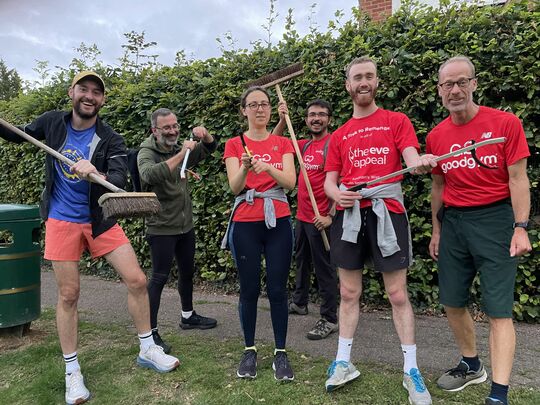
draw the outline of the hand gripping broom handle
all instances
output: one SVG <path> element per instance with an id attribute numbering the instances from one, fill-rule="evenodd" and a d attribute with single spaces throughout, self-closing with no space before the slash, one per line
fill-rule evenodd
<path id="1" fill-rule="evenodd" d="M 287 125 L 296 154 L 299 164 L 301 173 L 302 173 L 306 186 L 313 210 L 316 216 L 320 216 L 320 213 L 313 192 L 304 163 L 302 155 L 300 151 L 296 137 L 289 115 L 285 113 L 285 118 Z M 330 247 L 328 239 L 325 230 L 321 230 L 321 236 L 326 250 L 329 251 Z M 279 84 L 275 84 L 275 88 L 280 102 L 284 103 L 284 100 Z"/>
<path id="2" fill-rule="evenodd" d="M 180 177 L 183 179 L 187 178 L 186 177 L 186 171 L 189 155 L 191 150 L 189 149 L 187 149 L 182 164 L 180 172 Z M 193 140 L 193 132 L 190 136 L 190 141 Z"/>
<path id="3" fill-rule="evenodd" d="M 434 159 L 435 163 L 480 147 L 491 144 L 496 144 L 505 142 L 506 138 L 504 137 L 498 137 L 475 143 L 474 142 L 470 145 L 466 147 L 458 149 L 452 152 L 439 156 Z M 348 191 L 357 191 L 368 186 L 400 175 L 414 171 L 418 167 L 412 166 L 389 174 L 367 182 L 362 184 L 356 185 L 348 189 Z"/>
<path id="4" fill-rule="evenodd" d="M 6 128 L 14 132 L 26 140 L 53 156 L 57 159 L 65 163 L 71 167 L 76 163 L 66 157 L 47 145 L 41 142 L 12 125 L 4 120 L 0 118 L 0 124 Z M 109 190 L 113 192 L 124 192 L 124 191 L 111 183 L 105 180 L 98 175 L 94 173 L 90 173 L 88 176 L 90 181 L 101 185 Z"/>

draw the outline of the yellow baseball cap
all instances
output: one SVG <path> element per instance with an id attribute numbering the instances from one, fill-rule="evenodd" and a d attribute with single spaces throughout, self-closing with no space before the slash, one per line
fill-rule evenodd
<path id="1" fill-rule="evenodd" d="M 98 83 L 101 87 L 102 91 L 105 92 L 105 84 L 103 79 L 96 73 L 92 71 L 81 71 L 76 75 L 74 77 L 71 86 L 73 87 L 78 83 L 84 79 L 91 79 Z"/>

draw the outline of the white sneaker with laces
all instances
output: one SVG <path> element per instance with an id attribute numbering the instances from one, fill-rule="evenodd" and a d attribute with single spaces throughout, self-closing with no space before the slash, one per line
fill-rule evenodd
<path id="1" fill-rule="evenodd" d="M 419 370 L 413 367 L 408 373 L 404 373 L 403 382 L 403 387 L 407 390 L 409 395 L 408 399 L 410 404 L 415 405 L 432 405 L 432 400 L 430 394 L 425 384 L 422 376 Z"/>
<path id="2" fill-rule="evenodd" d="M 325 387 L 327 392 L 333 391 L 343 386 L 347 383 L 359 377 L 360 373 L 355 367 L 352 363 L 343 361 L 334 361 L 329 367 L 327 372 L 328 378 L 325 383 Z"/>
<path id="3" fill-rule="evenodd" d="M 66 386 L 65 397 L 66 404 L 70 405 L 81 404 L 85 402 L 90 398 L 90 394 L 89 390 L 85 387 L 84 383 L 84 379 L 80 370 L 78 370 L 70 374 L 65 374 L 65 382 Z"/>
<path id="4" fill-rule="evenodd" d="M 179 360 L 175 357 L 164 353 L 163 348 L 157 345 L 153 344 L 144 352 L 141 350 L 137 359 L 137 364 L 144 368 L 149 368 L 161 373 L 169 372 L 175 369 L 180 365 Z"/>

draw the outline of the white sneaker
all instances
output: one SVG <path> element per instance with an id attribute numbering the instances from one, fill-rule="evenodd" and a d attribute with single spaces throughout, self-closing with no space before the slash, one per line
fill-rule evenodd
<path id="1" fill-rule="evenodd" d="M 65 397 L 66 404 L 71 405 L 77 404 L 81 404 L 85 402 L 90 398 L 90 394 L 89 390 L 85 387 L 84 383 L 84 379 L 82 375 L 80 369 L 70 374 L 66 374 L 65 379 L 66 386 Z"/>
<path id="2" fill-rule="evenodd" d="M 163 373 L 169 372 L 175 369 L 180 365 L 179 360 L 175 357 L 164 353 L 163 348 L 157 345 L 153 344 L 144 352 L 141 350 L 137 359 L 137 364 L 144 368 L 149 368 L 153 369 L 158 372 Z"/>
<path id="3" fill-rule="evenodd" d="M 403 387 L 407 390 L 409 395 L 408 399 L 410 404 L 415 405 L 432 405 L 432 400 L 430 394 L 425 384 L 422 376 L 419 370 L 413 367 L 408 373 L 404 373 L 403 382 Z"/>
<path id="4" fill-rule="evenodd" d="M 326 381 L 325 386 L 327 392 L 330 392 L 341 387 L 347 383 L 359 377 L 360 373 L 353 364 L 343 361 L 334 361 L 330 366 L 327 372 L 328 378 Z"/>

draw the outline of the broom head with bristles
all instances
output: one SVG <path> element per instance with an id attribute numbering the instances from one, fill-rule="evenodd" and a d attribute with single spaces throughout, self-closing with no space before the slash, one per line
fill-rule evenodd
<path id="1" fill-rule="evenodd" d="M 258 79 L 250 82 L 246 84 L 246 87 L 261 86 L 259 87 L 267 88 L 281 83 L 289 80 L 304 73 L 303 67 L 303 63 L 295 63 Z"/>
<path id="2" fill-rule="evenodd" d="M 98 202 L 101 207 L 105 218 L 116 218 L 139 217 L 150 216 L 156 214 L 161 210 L 161 206 L 155 193 L 129 192 L 118 192 L 114 193 L 105 193 L 99 198 Z"/>

